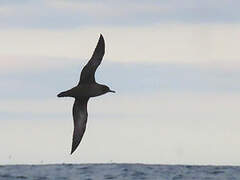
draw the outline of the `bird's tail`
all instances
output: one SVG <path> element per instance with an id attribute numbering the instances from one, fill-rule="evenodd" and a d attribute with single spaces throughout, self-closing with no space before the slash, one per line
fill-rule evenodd
<path id="1" fill-rule="evenodd" d="M 68 97 L 69 96 L 67 91 L 65 91 L 60 93 L 56 96 L 61 97 Z"/>

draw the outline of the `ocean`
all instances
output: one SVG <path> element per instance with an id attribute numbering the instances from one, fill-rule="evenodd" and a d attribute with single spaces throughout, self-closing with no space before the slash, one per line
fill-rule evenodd
<path id="1" fill-rule="evenodd" d="M 240 166 L 203 166 L 181 165 L 157 165 L 135 164 L 116 164 L 63 164 L 41 165 L 4 165 L 0 166 L 0 180 L 66 180 L 240 180 Z"/>

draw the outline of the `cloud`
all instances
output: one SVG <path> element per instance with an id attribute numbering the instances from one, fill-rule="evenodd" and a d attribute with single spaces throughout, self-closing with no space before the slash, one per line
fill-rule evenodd
<path id="1" fill-rule="evenodd" d="M 11 74 L 25 72 L 41 72 L 50 70 L 56 68 L 61 68 L 68 65 L 73 66 L 79 64 L 79 61 L 81 64 L 81 61 L 74 59 L 59 57 L 58 58 L 43 56 L 13 56 L 9 55 L 6 56 L 2 55 L 4 56 L 0 56 L 1 61 L 0 62 L 1 67 L 0 68 L 1 71 L 0 74 Z"/>
<path id="2" fill-rule="evenodd" d="M 240 91 L 240 86 L 239 81 L 240 73 L 239 69 L 227 69 L 215 67 L 201 66 L 197 66 L 185 64 L 169 64 L 165 63 L 155 64 L 136 64 L 112 63 L 104 62 L 98 69 L 96 73 L 96 79 L 98 83 L 110 85 L 109 86 L 119 94 L 131 96 L 134 95 L 141 95 L 146 96 L 153 93 L 177 92 L 186 93 L 215 93 L 238 94 Z M 13 101 L 20 100 L 28 101 L 32 99 L 37 100 L 55 99 L 57 94 L 74 86 L 79 82 L 80 72 L 84 64 L 74 62 L 73 64 L 68 64 L 67 61 L 60 66 L 44 67 L 38 69 L 32 68 L 24 69 L 21 71 L 15 72 L 1 73 L 0 80 L 1 82 L 0 87 L 1 91 L 0 96 L 3 102 L 13 100 Z M 10 105 L 5 106 L 10 108 L 13 106 L 9 104 Z"/>
<path id="3" fill-rule="evenodd" d="M 126 96 L 118 94 L 112 95 L 106 95 L 99 98 L 94 98 L 89 101 L 88 111 L 89 111 L 87 130 L 83 140 L 74 159 L 69 157 L 73 124 L 71 115 L 72 101 L 64 99 L 53 100 L 27 101 L 18 102 L 10 108 L 11 103 L 0 102 L 0 107 L 8 108 L 13 113 L 16 111 L 28 114 L 32 112 L 36 113 L 31 116 L 25 116 L 21 115 L 9 121 L 5 119 L 2 121 L 0 129 L 2 134 L 1 138 L 2 146 L 0 157 L 4 163 L 38 163 L 42 160 L 46 163 L 59 163 L 68 162 L 72 163 L 103 162 L 128 162 L 186 164 L 239 164 L 236 157 L 238 157 L 240 148 L 238 141 L 239 133 L 239 106 L 240 98 L 239 94 L 210 93 L 175 93 L 170 92 L 145 95 L 136 95 Z M 42 117 L 43 113 L 49 113 L 48 117 Z M 12 160 L 7 159 L 8 155 L 12 155 Z M 17 143 L 21 139 L 21 146 Z M 7 142 L 5 137 L 9 137 Z M 97 152 L 95 147 L 99 147 Z M 151 152 L 146 155 L 146 151 Z M 54 146 L 50 145 L 54 142 Z M 126 149 L 121 147 L 129 147 Z"/>
<path id="4" fill-rule="evenodd" d="M 41 29 L 31 30 L 20 29 L 12 30 L 0 30 L 1 46 L 0 55 L 2 60 L 6 57 L 53 57 L 69 58 L 84 60 L 89 59 L 96 45 L 100 33 L 103 33 L 106 41 L 106 50 L 105 59 L 111 61 L 124 62 L 128 63 L 132 62 L 145 63 L 159 63 L 163 62 L 172 63 L 205 64 L 212 66 L 221 66 L 233 68 L 239 65 L 240 54 L 238 49 L 240 43 L 238 34 L 240 30 L 239 24 L 203 24 L 199 25 L 189 24 L 164 24 L 145 27 L 105 27 L 83 28 L 68 30 L 39 30 Z M 9 61 L 1 61 L 0 68 L 4 69 L 4 66 L 8 66 Z M 46 60 L 44 65 L 48 66 L 51 61 Z M 15 58 L 12 64 L 20 60 Z M 28 62 L 20 61 L 27 66 Z M 34 63 L 40 63 L 35 60 Z"/>
<path id="5" fill-rule="evenodd" d="M 240 148 L 238 143 L 239 131 L 239 58 L 239 1 L 192 1 L 188 0 L 178 1 L 126 1 L 116 2 L 105 0 L 100 3 L 96 1 L 12 1 L 0 0 L 0 69 L 1 91 L 0 95 L 1 131 L 2 152 L 0 158 L 5 163 L 38 163 L 42 160 L 47 163 L 79 162 L 68 157 L 72 133 L 72 119 L 71 115 L 72 99 L 57 99 L 56 94 L 76 84 L 79 78 L 81 68 L 87 61 L 96 45 L 99 33 L 103 33 L 106 41 L 106 53 L 104 62 L 97 71 L 97 82 L 104 82 L 118 92 L 114 96 L 109 94 L 99 98 L 92 99 L 89 103 L 89 116 L 88 129 L 81 144 L 79 151 L 81 162 L 123 162 L 214 164 L 236 164 Z M 13 158 L 11 162 L 7 158 L 10 154 Z"/>
<path id="6" fill-rule="evenodd" d="M 209 1 L 205 0 L 201 1 L 192 1 L 188 0 L 178 1 L 177 0 L 171 1 L 148 1 L 144 0 L 138 1 L 126 1 L 116 2 L 107 0 L 99 1 L 75 1 L 55 0 L 45 1 L 47 0 L 39 1 L 29 0 L 20 2 L 14 1 L 1 1 L 0 4 L 0 27 L 5 28 L 73 28 L 89 26 L 103 25 L 114 26 L 118 25 L 125 26 L 130 26 L 149 25 L 163 23 L 228 23 L 239 22 L 239 12 L 237 7 L 240 5 L 238 1 L 235 0 L 230 2 L 223 0 L 217 1 Z"/>
<path id="7" fill-rule="evenodd" d="M 153 14 L 161 12 L 167 12 L 172 8 L 167 4 L 163 4 L 160 6 L 156 6 L 156 2 L 154 3 L 153 1 L 149 3 L 150 2 L 144 1 L 137 1 L 139 2 L 134 1 L 128 2 L 130 1 L 122 1 L 121 3 L 117 2 L 109 1 L 104 2 L 94 1 L 83 2 L 77 1 L 51 1 L 51 6 L 58 9 L 58 8 L 64 10 L 68 12 L 84 12 L 84 14 L 86 14 L 90 16 L 95 17 L 99 16 L 103 18 L 116 18 L 121 16 L 123 17 L 130 16 L 138 14 L 146 14 L 148 13 Z"/>

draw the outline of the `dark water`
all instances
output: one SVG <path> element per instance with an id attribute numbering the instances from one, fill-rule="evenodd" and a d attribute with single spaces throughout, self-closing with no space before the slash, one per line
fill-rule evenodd
<path id="1" fill-rule="evenodd" d="M 53 165 L 16 165 L 0 166 L 0 180 L 66 180 L 132 180 L 240 180 L 240 166 L 201 166 L 167 165 L 155 165 L 133 164 L 57 164 Z"/>

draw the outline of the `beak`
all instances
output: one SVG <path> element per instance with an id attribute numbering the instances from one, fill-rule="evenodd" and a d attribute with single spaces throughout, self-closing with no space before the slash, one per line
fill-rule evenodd
<path id="1" fill-rule="evenodd" d="M 108 91 L 114 93 L 116 92 L 112 90 L 111 90 Z"/>

